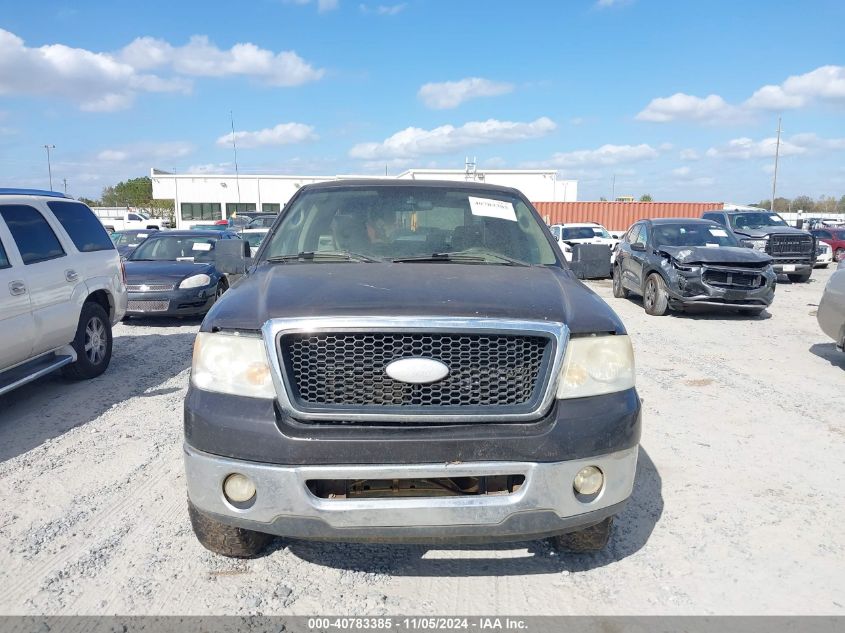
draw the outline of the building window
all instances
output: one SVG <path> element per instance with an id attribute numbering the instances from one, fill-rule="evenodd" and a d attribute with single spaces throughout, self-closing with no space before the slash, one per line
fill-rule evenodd
<path id="1" fill-rule="evenodd" d="M 181 216 L 182 220 L 198 220 L 215 221 L 221 219 L 221 207 L 220 203 L 181 203 Z"/>
<path id="2" fill-rule="evenodd" d="M 234 213 L 253 212 L 257 209 L 255 203 L 226 203 L 226 218 L 231 217 Z"/>
<path id="3" fill-rule="evenodd" d="M 280 213 L 281 207 L 280 203 L 262 203 L 262 213 L 269 213 L 276 214 Z"/>

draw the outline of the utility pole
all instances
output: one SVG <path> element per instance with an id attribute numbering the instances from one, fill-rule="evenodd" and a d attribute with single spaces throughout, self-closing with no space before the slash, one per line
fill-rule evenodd
<path id="1" fill-rule="evenodd" d="M 64 194 L 67 195 L 67 179 L 65 178 L 63 178 Z"/>
<path id="2" fill-rule="evenodd" d="M 615 201 L 615 174 L 613 174 L 612 177 L 612 190 L 611 201 Z"/>
<path id="3" fill-rule="evenodd" d="M 51 163 L 50 154 L 50 150 L 55 148 L 57 146 L 53 145 L 45 144 L 43 147 L 46 149 L 48 166 L 49 184 L 49 188 L 51 192 L 53 190 L 52 181 Z"/>
<path id="4" fill-rule="evenodd" d="M 778 124 L 776 146 L 776 150 L 774 168 L 773 182 L 771 202 L 770 207 L 770 211 L 774 214 L 774 209 L 776 189 L 777 176 L 779 152 L 780 137 L 782 132 L 781 125 L 781 118 L 779 115 Z"/>
<path id="5" fill-rule="evenodd" d="M 237 158 L 237 153 L 235 135 L 235 131 L 232 111 L 230 109 L 230 118 L 232 133 L 232 142 L 233 146 L 234 160 L 236 175 L 236 185 L 237 189 L 238 203 L 242 202 L 241 201 L 239 185 L 239 172 Z"/>

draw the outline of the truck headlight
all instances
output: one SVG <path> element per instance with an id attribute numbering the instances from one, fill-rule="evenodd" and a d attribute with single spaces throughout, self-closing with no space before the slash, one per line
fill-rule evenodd
<path id="1" fill-rule="evenodd" d="M 210 276 L 206 274 L 197 274 L 184 279 L 179 285 L 179 289 L 186 289 L 203 287 L 208 285 L 212 282 Z"/>
<path id="2" fill-rule="evenodd" d="M 577 337 L 569 340 L 557 392 L 557 399 L 566 399 L 592 396 L 622 391 L 635 387 L 635 369 L 632 345 L 627 335 L 605 335 L 601 336 Z"/>
<path id="3" fill-rule="evenodd" d="M 222 333 L 199 333 L 195 341 L 191 377 L 191 383 L 196 387 L 203 390 L 255 398 L 275 398 L 275 393 L 265 346 L 263 340 L 259 337 Z"/>
<path id="4" fill-rule="evenodd" d="M 747 247 L 751 248 L 756 251 L 765 252 L 766 250 L 767 240 L 763 239 L 746 239 L 742 240 L 742 244 Z"/>

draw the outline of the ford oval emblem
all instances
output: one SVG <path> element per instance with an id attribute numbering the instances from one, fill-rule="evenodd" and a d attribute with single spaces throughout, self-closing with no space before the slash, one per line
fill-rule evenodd
<path id="1" fill-rule="evenodd" d="M 385 373 L 394 380 L 411 384 L 428 384 L 440 381 L 449 375 L 450 371 L 448 366 L 438 360 L 419 357 L 397 359 L 385 366 Z"/>

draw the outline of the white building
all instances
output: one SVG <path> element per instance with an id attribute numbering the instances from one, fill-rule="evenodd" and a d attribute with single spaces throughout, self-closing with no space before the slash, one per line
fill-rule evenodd
<path id="1" fill-rule="evenodd" d="M 180 174 L 151 169 L 153 199 L 172 199 L 175 204 L 177 228 L 225 219 L 236 212 L 252 211 L 278 213 L 299 188 L 307 184 L 325 181 L 363 177 L 347 175 L 318 176 L 206 174 Z M 400 179 L 475 181 L 518 188 L 532 202 L 577 201 L 577 180 L 558 180 L 556 170 L 455 170 L 411 169 L 394 177 Z"/>

